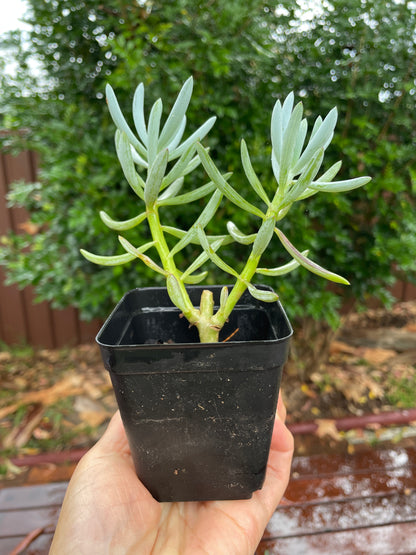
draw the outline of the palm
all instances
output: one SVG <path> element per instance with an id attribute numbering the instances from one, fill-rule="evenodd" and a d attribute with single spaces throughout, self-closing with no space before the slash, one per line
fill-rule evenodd
<path id="1" fill-rule="evenodd" d="M 55 555 L 88 554 L 110 555 L 173 554 L 196 554 L 203 553 L 252 555 L 271 515 L 283 494 L 287 484 L 293 447 L 292 437 L 279 419 L 276 424 L 265 484 L 262 490 L 254 493 L 252 500 L 167 503 L 157 503 L 136 476 L 121 420 L 117 412 L 104 436 L 79 464 L 69 486 L 50 553 Z"/>

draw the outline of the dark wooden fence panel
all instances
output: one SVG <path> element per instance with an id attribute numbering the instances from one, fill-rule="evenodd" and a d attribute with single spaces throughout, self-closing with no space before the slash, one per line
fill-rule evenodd
<path id="1" fill-rule="evenodd" d="M 391 290 L 392 293 L 399 302 L 411 301 L 416 300 L 416 286 L 407 282 L 397 281 Z"/>
<path id="2" fill-rule="evenodd" d="M 100 324 L 96 321 L 89 323 L 80 321 L 76 309 L 70 308 L 63 310 L 53 310 L 47 302 L 34 303 L 34 292 L 32 286 L 20 291 L 16 286 L 5 286 L 5 271 L 0 267 L 0 340 L 8 345 L 25 343 L 50 349 L 92 341 Z M 7 208 L 6 197 L 10 183 L 19 180 L 23 180 L 28 182 L 36 180 L 36 156 L 30 152 L 23 152 L 16 156 L 0 152 L 0 237 L 10 230 L 19 233 L 28 219 L 28 215 L 24 209 Z"/>
<path id="3" fill-rule="evenodd" d="M 0 267 L 0 341 L 8 345 L 20 343 L 26 343 L 47 348 L 57 348 L 92 341 L 99 328 L 99 322 L 95 321 L 88 323 L 80 321 L 76 309 L 70 308 L 63 310 L 53 310 L 48 303 L 34 303 L 34 294 L 32 286 L 21 291 L 15 286 L 6 286 L 4 282 L 5 276 L 4 271 Z M 28 214 L 22 209 L 7 207 L 6 196 L 10 183 L 19 180 L 24 180 L 30 182 L 36 180 L 36 172 L 37 164 L 36 156 L 31 152 L 23 152 L 16 156 L 0 152 L 0 237 L 10 230 L 20 232 L 28 218 Z M 407 283 L 398 282 L 394 288 L 394 295 L 401 301 L 416 299 L 416 287 Z"/>

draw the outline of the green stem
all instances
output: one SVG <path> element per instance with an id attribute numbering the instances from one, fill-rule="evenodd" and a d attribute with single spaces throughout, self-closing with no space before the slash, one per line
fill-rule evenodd
<path id="1" fill-rule="evenodd" d="M 213 318 L 212 321 L 215 326 L 222 328 L 227 321 L 233 309 L 247 288 L 247 284 L 250 283 L 253 276 L 257 268 L 260 258 L 258 257 L 254 258 L 251 254 L 244 268 L 232 289 L 223 308 L 220 308 Z"/>
<path id="2" fill-rule="evenodd" d="M 231 291 L 224 306 L 214 315 L 214 304 L 212 292 L 208 290 L 203 290 L 200 303 L 200 310 L 194 308 L 172 257 L 165 239 L 156 207 L 150 207 L 148 211 L 148 221 L 152 236 L 164 269 L 175 277 L 183 299 L 181 303 L 175 303 L 191 324 L 197 327 L 201 343 L 207 343 L 218 342 L 219 332 L 227 321 L 233 309 L 251 282 L 260 261 L 261 253 L 254 255 L 252 251 L 241 273 Z M 270 207 L 265 219 L 277 218 L 275 209 Z"/>
<path id="3" fill-rule="evenodd" d="M 212 292 L 207 290 L 202 292 L 199 310 L 194 307 L 189 297 L 188 293 L 184 284 L 180 278 L 180 274 L 170 253 L 162 228 L 156 206 L 148 208 L 147 217 L 152 236 L 164 269 L 175 277 L 179 288 L 182 299 L 182 303 L 175 303 L 182 312 L 191 325 L 196 325 L 201 343 L 207 343 L 218 342 L 218 337 L 220 329 L 213 321 L 213 314 L 214 304 Z"/>
<path id="4" fill-rule="evenodd" d="M 220 328 L 213 323 L 213 316 L 214 304 L 212 291 L 207 290 L 203 290 L 200 302 L 200 316 L 198 321 L 196 324 L 198 330 L 201 343 L 207 343 L 218 342 L 218 339 Z"/>
<path id="5" fill-rule="evenodd" d="M 221 328 L 223 327 L 235 306 L 247 288 L 248 285 L 251 281 L 258 267 L 262 254 L 267 246 L 266 244 L 260 254 L 253 254 L 253 249 L 236 283 L 230 293 L 224 307 L 220 308 L 212 320 L 215 325 Z M 262 225 L 272 217 L 276 223 L 278 210 L 272 203 L 268 210 Z M 260 233 L 260 228 L 258 233 Z"/>
<path id="6" fill-rule="evenodd" d="M 180 277 L 180 274 L 174 262 L 173 257 L 170 256 L 170 252 L 161 225 L 157 209 L 154 205 L 153 207 L 147 207 L 147 217 L 152 237 L 155 242 L 155 246 L 157 250 L 164 269 L 175 277 L 179 287 L 183 300 L 182 305 L 178 307 L 191 324 L 196 324 L 199 318 L 199 312 L 192 304 L 185 286 Z"/>

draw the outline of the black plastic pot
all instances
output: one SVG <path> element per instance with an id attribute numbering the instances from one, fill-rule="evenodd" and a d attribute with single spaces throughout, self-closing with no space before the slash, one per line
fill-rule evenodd
<path id="1" fill-rule="evenodd" d="M 283 364 L 286 360 L 292 329 L 280 303 L 262 303 L 246 293 L 235 308 L 217 343 L 200 344 L 196 328 L 191 328 L 171 302 L 164 288 L 133 289 L 124 296 L 107 320 L 97 336 L 105 367 L 109 370 L 138 476 L 158 501 L 220 500 L 251 498 L 252 492 L 262 487 L 268 457 Z M 219 302 L 221 286 L 207 287 L 193 286 L 188 289 L 193 305 L 198 305 L 202 289 L 213 290 L 215 302 Z M 238 328 L 238 332 L 227 342 L 222 341 Z"/>

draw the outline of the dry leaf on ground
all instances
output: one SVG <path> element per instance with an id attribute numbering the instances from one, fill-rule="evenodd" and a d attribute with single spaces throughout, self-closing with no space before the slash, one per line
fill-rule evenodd
<path id="1" fill-rule="evenodd" d="M 359 352 L 357 348 L 350 345 L 346 343 L 341 341 L 336 340 L 331 343 L 330 348 L 330 354 L 337 354 L 342 353 L 351 355 L 359 357 Z"/>
<path id="2" fill-rule="evenodd" d="M 27 413 L 21 423 L 13 428 L 7 435 L 2 442 L 3 448 L 7 449 L 13 447 L 18 448 L 22 447 L 27 443 L 36 427 L 39 425 L 44 415 L 44 407 L 40 404 L 36 404 Z"/>
<path id="3" fill-rule="evenodd" d="M 101 425 L 101 424 L 112 416 L 112 413 L 105 409 L 100 403 L 85 396 L 79 396 L 75 398 L 74 406 L 74 410 L 76 410 L 78 414 L 80 419 L 86 424 L 94 428 Z"/>
<path id="4" fill-rule="evenodd" d="M 316 435 L 321 438 L 328 436 L 337 441 L 341 440 L 340 434 L 336 426 L 336 421 L 332 419 L 315 419 L 315 423 L 317 426 Z"/>
<path id="5" fill-rule="evenodd" d="M 0 419 L 1 419 L 15 412 L 20 406 L 35 403 L 39 403 L 44 406 L 48 406 L 63 398 L 83 393 L 83 377 L 76 374 L 69 374 L 51 387 L 38 391 L 32 391 L 19 395 L 16 402 L 0 409 Z"/>
<path id="6" fill-rule="evenodd" d="M 396 351 L 390 349 L 374 348 L 365 348 L 362 354 L 362 358 L 368 362 L 372 365 L 377 365 L 382 364 L 396 355 Z"/>

